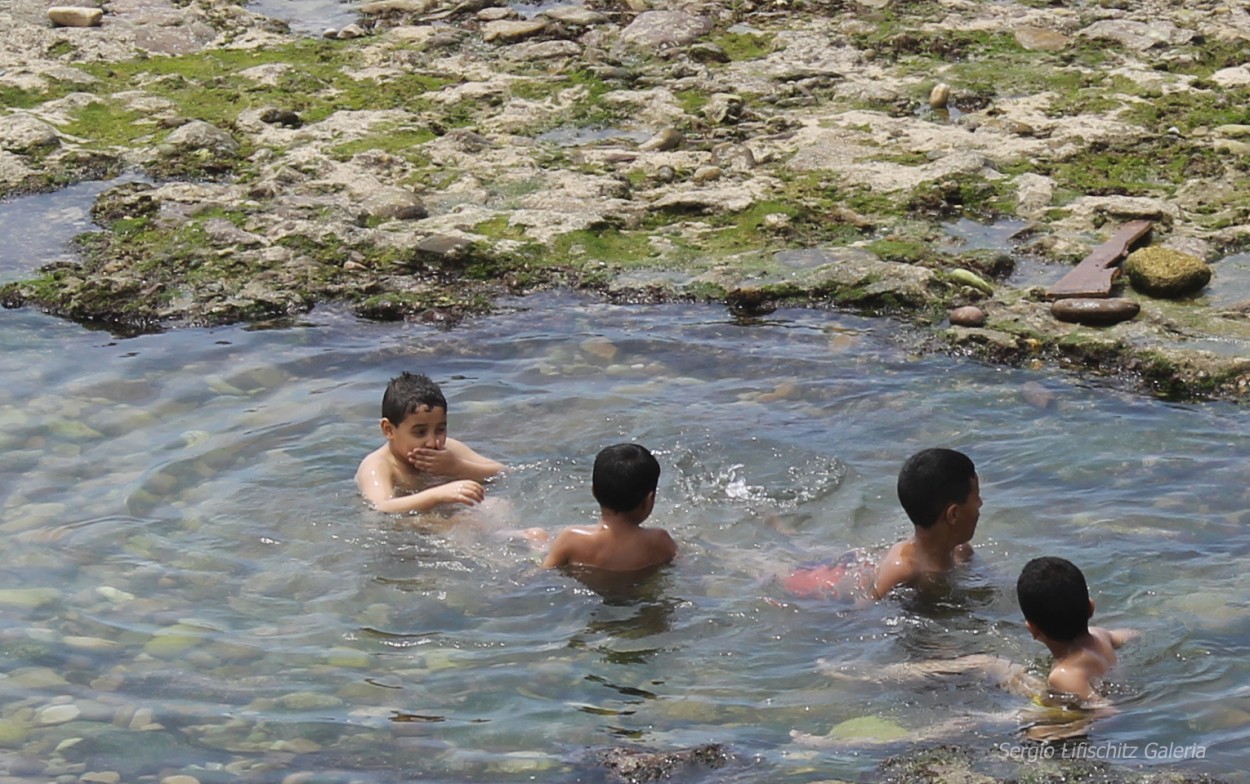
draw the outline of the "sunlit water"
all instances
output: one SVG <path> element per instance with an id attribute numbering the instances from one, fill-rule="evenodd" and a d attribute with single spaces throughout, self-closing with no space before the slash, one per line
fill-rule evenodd
<path id="1" fill-rule="evenodd" d="M 1245 455 L 1250 427 L 1244 412 L 1220 405 L 1179 407 L 1020 372 L 902 353 L 885 338 L 889 324 L 811 312 L 781 312 L 758 324 L 735 324 L 720 307 L 620 307 L 547 296 L 454 329 L 366 324 L 330 310 L 277 330 L 187 330 L 120 341 L 24 310 L 0 313 L 3 576 L 0 592 L 0 688 L 5 694 L 0 742 L 44 773 L 118 770 L 123 779 L 169 771 L 275 781 L 300 770 L 358 781 L 400 781 L 419 773 L 448 780 L 595 779 L 594 751 L 625 743 L 662 751 L 712 741 L 726 743 L 738 761 L 717 780 L 810 779 L 860 775 L 908 742 L 872 742 L 897 730 L 990 746 L 1012 741 L 1028 703 L 974 681 L 876 684 L 831 681 L 813 668 L 818 657 L 857 668 L 978 652 L 998 653 L 1043 671 L 1047 659 L 1022 628 L 1012 593 L 1016 571 L 1035 554 L 1066 555 L 1087 572 L 1103 623 L 1142 629 L 1112 684 L 1121 712 L 1094 725 L 1091 742 L 1204 746 L 1189 768 L 1230 774 L 1244 767 L 1250 704 Z M 985 500 L 975 562 L 936 600 L 902 595 L 865 608 L 787 595 L 769 574 L 857 546 L 875 554 L 908 531 L 892 492 L 898 465 L 912 450 L 938 444 L 964 449 L 978 462 Z M 358 459 L 379 443 L 378 404 L 386 379 L 403 369 L 426 371 L 442 383 L 451 403 L 451 433 L 511 467 L 488 491 L 497 506 L 442 534 L 365 510 L 351 480 Z M 599 447 L 626 439 L 650 445 L 665 467 L 654 522 L 672 531 L 682 558 L 647 584 L 601 596 L 565 574 L 536 570 L 539 554 L 495 531 L 518 523 L 555 529 L 595 518 L 588 471 Z M 824 735 L 847 720 L 845 742 L 815 750 L 791 741 L 790 730 Z M 952 716 L 973 720 L 943 735 Z"/>
<path id="2" fill-rule="evenodd" d="M 1005 756 L 1025 723 L 1047 718 L 1026 701 L 973 678 L 872 682 L 874 668 L 972 653 L 996 653 L 1044 674 L 1049 658 L 1024 630 L 1014 598 L 1014 576 L 1031 556 L 1061 554 L 1085 569 L 1102 624 L 1140 629 L 1108 688 L 1120 710 L 1089 728 L 1090 753 L 1134 755 L 1133 764 L 1209 772 L 1245 782 L 1250 734 L 1250 533 L 1247 529 L 1249 417 L 1229 405 L 1171 405 L 1062 378 L 904 352 L 892 323 L 810 311 L 784 311 L 744 324 L 717 306 L 617 307 L 557 294 L 510 302 L 505 312 L 448 329 L 364 322 L 331 308 L 271 329 L 190 329 L 123 340 L 25 310 L 0 311 L 0 543 L 0 770 L 36 781 L 115 771 L 123 782 L 184 772 L 202 781 L 280 781 L 299 773 L 330 782 L 602 780 L 595 754 L 620 744 L 661 751 L 720 741 L 735 762 L 694 779 L 815 781 L 866 776 L 886 757 L 925 742 L 954 741 Z M 978 463 L 984 500 L 975 561 L 935 597 L 903 593 L 868 607 L 788 595 L 773 576 L 856 547 L 874 556 L 909 531 L 893 493 L 898 466 L 909 453 L 934 444 L 963 449 Z M 487 488 L 491 506 L 436 531 L 414 518 L 386 518 L 363 507 L 351 477 L 360 458 L 382 441 L 377 422 L 383 385 L 402 369 L 427 372 L 442 384 L 451 404 L 451 434 L 511 468 Z M 641 585 L 594 586 L 536 567 L 541 554 L 501 532 L 522 525 L 549 529 L 596 519 L 588 475 L 600 447 L 627 439 L 649 445 L 664 466 L 653 523 L 670 529 L 683 551 L 678 561 Z M 3 275 L 37 258 L 58 259 L 95 193 L 89 188 L 0 206 L 0 225 L 43 224 L 29 259 L 10 245 Z M 835 737 L 819 749 L 791 738 L 792 731 Z M 833 680 L 815 669 L 822 658 L 851 676 Z"/>

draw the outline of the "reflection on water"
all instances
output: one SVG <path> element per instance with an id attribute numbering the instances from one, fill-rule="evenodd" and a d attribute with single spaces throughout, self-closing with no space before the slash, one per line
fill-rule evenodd
<path id="1" fill-rule="evenodd" d="M 26 310 L 0 312 L 0 531 L 7 555 L 0 571 L 0 751 L 42 779 L 113 770 L 125 780 L 177 771 L 204 778 L 278 781 L 294 774 L 363 782 L 408 781 L 413 770 L 446 781 L 585 780 L 597 777 L 585 752 L 628 741 L 659 750 L 719 741 L 753 764 L 717 771 L 718 780 L 855 778 L 920 737 L 988 744 L 1012 740 L 1028 704 L 977 681 L 890 686 L 833 680 L 815 670 L 816 659 L 873 666 L 976 653 L 998 654 L 1043 673 L 1048 659 L 1022 628 L 1012 591 L 1019 566 L 1043 552 L 1072 558 L 1089 576 L 1101 623 L 1142 629 L 1115 680 L 1122 711 L 1090 729 L 1095 742 L 1204 743 L 1207 753 L 1188 767 L 1234 776 L 1248 763 L 1250 645 L 1247 414 L 1226 406 L 1181 407 L 1017 371 L 904 353 L 876 334 L 882 322 L 791 310 L 745 326 L 714 306 L 614 307 L 555 295 L 512 303 L 514 311 L 444 331 L 413 325 L 367 325 L 329 309 L 285 330 L 185 330 L 118 341 Z M 775 578 L 797 565 L 859 548 L 876 555 L 908 530 L 893 494 L 897 468 L 909 453 L 932 444 L 963 449 L 977 462 L 985 500 L 974 563 L 933 596 L 902 595 L 866 608 L 788 595 Z M 487 489 L 495 505 L 442 532 L 364 510 L 351 480 L 358 460 L 378 443 L 377 410 L 386 379 L 405 369 L 426 371 L 445 386 L 452 434 L 511 468 Z M 677 563 L 623 585 L 536 568 L 540 554 L 497 532 L 522 524 L 557 529 L 595 520 L 589 468 L 602 445 L 628 440 L 648 444 L 664 466 L 653 523 L 670 529 L 683 551 Z M 813 735 L 825 748 L 795 742 L 790 731 Z"/>

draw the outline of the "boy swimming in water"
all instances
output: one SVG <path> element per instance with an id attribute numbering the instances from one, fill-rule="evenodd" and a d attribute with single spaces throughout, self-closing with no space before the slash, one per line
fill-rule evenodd
<path id="1" fill-rule="evenodd" d="M 474 505 L 483 501 L 485 492 L 481 482 L 503 470 L 503 464 L 482 456 L 461 442 L 447 436 L 447 402 L 439 386 L 425 375 L 405 372 L 390 381 L 383 396 L 380 425 L 387 442 L 361 460 L 355 477 L 360 492 L 378 511 L 386 513 L 426 512 L 442 504 Z"/>
<path id="2" fill-rule="evenodd" d="M 1101 679 L 1117 662 L 1116 650 L 1138 634 L 1130 629 L 1111 630 L 1088 625 L 1094 611 L 1094 603 L 1089 597 L 1087 583 L 1081 570 L 1065 558 L 1041 557 L 1028 561 L 1017 581 L 1017 596 L 1029 633 L 1048 648 L 1055 659 L 1046 682 L 1054 693 L 1076 696 L 1084 706 L 1102 702 L 1099 686 Z"/>
<path id="3" fill-rule="evenodd" d="M 1101 679 L 1117 662 L 1116 650 L 1138 635 L 1130 629 L 1109 630 L 1088 625 L 1095 608 L 1081 570 L 1065 558 L 1039 557 L 1028 562 L 1017 579 L 1017 595 L 1027 630 L 1051 651 L 1054 661 L 1046 679 L 1042 680 L 1023 666 L 1003 657 L 986 654 L 974 654 L 947 660 L 935 660 L 873 667 L 873 679 L 905 679 L 921 676 L 947 677 L 970 673 L 986 678 L 1004 690 L 1048 704 L 1060 703 L 1085 708 L 1105 707 L 1107 703 L 1100 691 Z M 819 659 L 816 668 L 830 677 L 859 680 L 854 668 Z"/>
<path id="4" fill-rule="evenodd" d="M 972 557 L 972 548 L 968 543 L 975 532 L 982 503 L 974 464 L 965 454 L 950 449 L 932 448 L 919 451 L 906 460 L 898 475 L 897 490 L 899 499 L 914 528 L 913 536 L 894 544 L 875 567 L 858 552 L 850 552 L 833 561 L 803 566 L 783 580 L 783 586 L 792 593 L 805 596 L 834 596 L 879 599 L 901 584 L 923 588 Z"/>
<path id="5" fill-rule="evenodd" d="M 637 444 L 619 444 L 602 449 L 595 459 L 592 478 L 592 492 L 600 507 L 600 523 L 595 526 L 565 528 L 557 537 L 542 565 L 546 568 L 569 566 L 587 566 L 614 572 L 632 572 L 669 562 L 675 557 L 677 548 L 670 535 L 662 529 L 641 527 L 653 510 L 660 473 L 659 463 L 647 449 Z"/>
<path id="6" fill-rule="evenodd" d="M 896 586 L 906 584 L 922 588 L 971 559 L 973 552 L 969 543 L 975 532 L 982 504 L 978 477 L 972 460 L 959 451 L 932 447 L 913 454 L 901 468 L 897 485 L 898 498 L 914 527 L 913 535 L 893 545 L 878 565 L 870 591 L 871 598 L 880 599 Z"/>

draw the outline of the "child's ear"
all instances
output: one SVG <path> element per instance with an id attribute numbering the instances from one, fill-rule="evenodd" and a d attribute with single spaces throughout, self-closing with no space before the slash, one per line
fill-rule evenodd
<path id="1" fill-rule="evenodd" d="M 1030 621 L 1026 620 L 1025 623 L 1026 629 L 1031 635 L 1033 639 L 1039 639 L 1040 632 L 1036 626 Z"/>
<path id="2" fill-rule="evenodd" d="M 1089 609 L 1087 619 L 1092 618 L 1095 610 L 1095 603 L 1091 598 L 1089 601 Z"/>
<path id="3" fill-rule="evenodd" d="M 380 421 L 380 427 L 385 437 L 389 440 L 394 436 L 395 430 L 394 426 L 387 418 L 383 417 Z"/>

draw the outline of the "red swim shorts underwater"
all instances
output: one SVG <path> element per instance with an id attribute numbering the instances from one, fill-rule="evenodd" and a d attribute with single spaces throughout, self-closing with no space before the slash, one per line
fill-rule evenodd
<path id="1" fill-rule="evenodd" d="M 821 561 L 802 564 L 782 581 L 782 585 L 789 593 L 806 598 L 844 598 L 851 599 L 864 596 L 875 571 L 875 566 L 859 551 L 850 551 L 840 556 Z"/>

